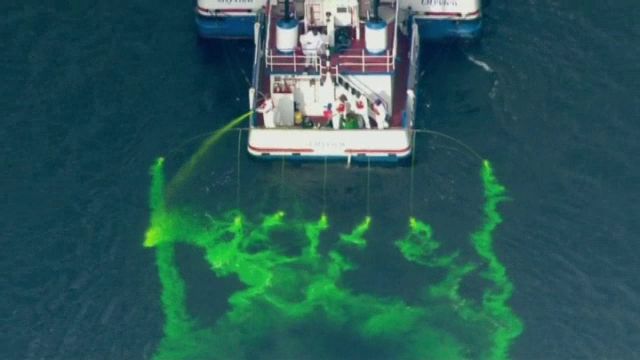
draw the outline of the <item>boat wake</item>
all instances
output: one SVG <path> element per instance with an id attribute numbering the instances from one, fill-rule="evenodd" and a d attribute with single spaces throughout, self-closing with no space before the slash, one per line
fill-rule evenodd
<path id="1" fill-rule="evenodd" d="M 491 73 L 495 72 L 494 71 L 487 63 L 477 59 L 471 55 L 467 55 L 467 59 L 476 65 L 480 67 L 487 72 Z"/>

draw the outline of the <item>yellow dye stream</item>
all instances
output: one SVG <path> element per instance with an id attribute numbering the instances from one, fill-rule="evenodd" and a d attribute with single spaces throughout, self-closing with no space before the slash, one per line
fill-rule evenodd
<path id="1" fill-rule="evenodd" d="M 178 171 L 168 186 L 167 191 L 171 193 L 187 180 L 192 174 L 194 170 L 204 157 L 219 140 L 230 131 L 241 123 L 251 115 L 254 111 L 250 111 L 234 119 L 222 128 L 216 131 L 207 138 L 199 148 L 183 166 Z"/>

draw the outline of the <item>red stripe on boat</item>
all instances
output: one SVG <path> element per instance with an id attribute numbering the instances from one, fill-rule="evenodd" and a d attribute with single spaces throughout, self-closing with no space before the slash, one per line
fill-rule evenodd
<path id="1" fill-rule="evenodd" d="M 209 13 L 250 13 L 254 11 L 251 9 L 242 9 L 238 8 L 224 9 L 220 9 L 216 10 L 203 8 L 197 5 L 197 9 L 202 12 Z"/>
<path id="2" fill-rule="evenodd" d="M 412 147 L 405 147 L 407 148 L 397 150 L 393 149 L 382 150 L 378 149 L 345 149 L 346 154 L 347 153 L 401 153 L 409 151 Z"/>
<path id="3" fill-rule="evenodd" d="M 451 16 L 461 18 L 463 18 L 463 14 L 459 12 L 426 12 L 423 14 L 430 16 Z M 469 17 L 476 16 L 480 14 L 480 10 L 473 11 L 475 12 L 465 14 L 464 17 Z"/>
<path id="4" fill-rule="evenodd" d="M 313 149 L 303 148 L 266 148 L 255 147 L 251 145 L 249 145 L 249 149 L 253 150 L 254 151 L 263 153 L 280 152 L 302 153 L 307 153 L 314 152 L 314 150 Z"/>
<path id="5" fill-rule="evenodd" d="M 425 12 L 425 15 L 434 16 L 449 16 L 462 17 L 462 14 L 458 12 Z"/>

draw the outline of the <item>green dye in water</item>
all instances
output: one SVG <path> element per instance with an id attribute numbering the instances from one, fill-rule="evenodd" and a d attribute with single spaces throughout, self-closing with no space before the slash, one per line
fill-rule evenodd
<path id="1" fill-rule="evenodd" d="M 294 220 L 281 211 L 265 216 L 255 224 L 238 211 L 233 211 L 216 218 L 202 216 L 184 209 L 168 209 L 165 200 L 164 160 L 159 159 L 151 169 L 151 223 L 144 242 L 145 247 L 156 247 L 158 271 L 162 287 L 162 303 L 165 316 L 164 336 L 155 355 L 155 359 L 213 359 L 260 358 L 340 357 L 345 355 L 331 352 L 332 344 L 322 344 L 320 335 L 296 330 L 321 327 L 358 341 L 361 346 L 371 348 L 368 357 L 410 359 L 457 359 L 472 358 L 507 359 L 510 346 L 523 330 L 523 324 L 507 304 L 514 289 L 493 249 L 492 233 L 501 220 L 496 207 L 504 198 L 505 188 L 497 182 L 488 160 L 484 162 L 481 174 L 485 194 L 484 220 L 480 228 L 471 235 L 471 244 L 485 264 L 482 274 L 492 285 L 484 291 L 481 301 L 466 298 L 459 292 L 463 279 L 480 270 L 481 266 L 463 260 L 459 254 L 443 252 L 429 225 L 415 218 L 410 218 L 407 236 L 394 243 L 406 260 L 424 267 L 444 270 L 445 275 L 439 282 L 425 285 L 423 303 L 410 305 L 400 297 L 391 298 L 356 292 L 344 285 L 344 274 L 357 267 L 338 249 L 348 247 L 364 252 L 367 244 L 366 235 L 373 220 L 368 216 L 348 234 L 340 234 L 336 248 L 326 251 L 320 251 L 320 237 L 330 226 L 328 216 L 323 214 L 315 221 Z M 174 245 L 180 241 L 204 249 L 206 262 L 218 277 L 235 276 L 245 287 L 229 296 L 229 311 L 219 319 L 213 328 L 203 327 L 187 310 L 184 280 L 180 276 L 174 256 Z M 300 239 L 299 250 L 294 254 L 284 253 L 273 235 L 276 230 Z M 442 324 L 462 323 L 462 329 Z"/>
<path id="2" fill-rule="evenodd" d="M 241 115 L 234 119 L 226 125 L 216 131 L 208 137 L 194 154 L 179 170 L 168 186 L 167 191 L 171 193 L 187 180 L 192 174 L 198 163 L 199 164 L 212 147 L 226 134 L 250 116 L 254 111 L 250 111 L 242 115 Z"/>

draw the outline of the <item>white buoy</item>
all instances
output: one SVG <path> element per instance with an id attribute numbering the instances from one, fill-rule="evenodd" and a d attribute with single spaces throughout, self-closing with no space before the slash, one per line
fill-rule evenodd
<path id="1" fill-rule="evenodd" d="M 292 53 L 296 47 L 298 40 L 298 21 L 295 19 L 282 19 L 277 22 L 276 27 L 276 49 L 283 53 Z"/>
<path id="2" fill-rule="evenodd" d="M 387 49 L 387 23 L 383 20 L 374 20 L 366 23 L 365 28 L 365 46 L 367 51 L 372 54 L 380 54 L 384 53 Z"/>

